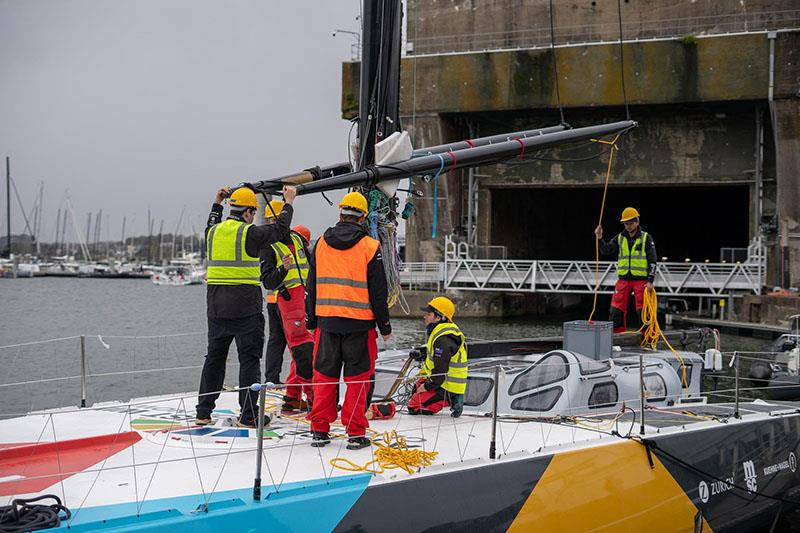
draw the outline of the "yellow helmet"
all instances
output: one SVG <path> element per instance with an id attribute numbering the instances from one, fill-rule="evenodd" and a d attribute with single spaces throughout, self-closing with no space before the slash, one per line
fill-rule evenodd
<path id="1" fill-rule="evenodd" d="M 339 205 L 339 208 L 350 209 L 359 211 L 364 215 L 368 215 L 368 203 L 366 198 L 361 193 L 353 191 L 346 194 L 343 198 Z"/>
<path id="2" fill-rule="evenodd" d="M 246 187 L 240 187 L 231 194 L 228 200 L 230 206 L 238 208 L 258 208 L 257 201 L 254 191 Z"/>
<path id="3" fill-rule="evenodd" d="M 626 207 L 622 213 L 620 222 L 626 222 L 636 218 L 640 217 L 639 212 L 635 208 L 631 207 Z"/>
<path id="4" fill-rule="evenodd" d="M 455 313 L 455 305 L 448 297 L 438 296 L 429 301 L 426 310 L 431 308 L 449 320 L 452 320 Z"/>
<path id="5" fill-rule="evenodd" d="M 269 202 L 269 203 L 265 208 L 265 217 L 269 219 L 269 218 L 273 218 L 280 214 L 285 204 L 282 200 L 274 199 Z"/>

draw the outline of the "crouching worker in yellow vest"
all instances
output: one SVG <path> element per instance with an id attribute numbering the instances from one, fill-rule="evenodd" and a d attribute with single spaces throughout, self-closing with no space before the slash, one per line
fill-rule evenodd
<path id="1" fill-rule="evenodd" d="M 428 336 L 426 348 L 427 353 L 415 391 L 407 405 L 408 413 L 412 415 L 434 415 L 449 405 L 452 417 L 458 417 L 462 414 L 468 374 L 467 361 L 467 348 L 464 335 L 452 320 L 455 312 L 455 307 L 452 301 L 445 297 L 436 297 L 430 301 L 426 307 L 422 308 Z"/>

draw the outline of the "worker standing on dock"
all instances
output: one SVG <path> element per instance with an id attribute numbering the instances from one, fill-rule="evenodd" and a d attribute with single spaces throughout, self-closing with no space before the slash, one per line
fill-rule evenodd
<path id="1" fill-rule="evenodd" d="M 422 310 L 428 336 L 426 347 L 427 354 L 414 393 L 407 404 L 408 414 L 434 415 L 449 405 L 452 417 L 459 417 L 462 413 L 468 373 L 467 362 L 467 347 L 464 335 L 452 320 L 455 313 L 455 306 L 451 300 L 445 297 L 439 296 L 431 300 Z"/>
<path id="2" fill-rule="evenodd" d="M 618 279 L 615 285 L 615 291 L 611 302 L 610 317 L 614 324 L 614 333 L 624 332 L 626 328 L 626 314 L 631 291 L 634 295 L 636 309 L 640 314 L 643 306 L 645 289 L 653 290 L 653 284 L 657 263 L 657 258 L 653 236 L 640 228 L 638 211 L 632 207 L 627 207 L 623 210 L 620 222 L 624 225 L 624 230 L 608 242 L 602 241 L 603 231 L 601 224 L 594 230 L 599 243 L 599 252 L 604 255 L 618 255 L 617 268 Z"/>
<path id="3" fill-rule="evenodd" d="M 329 434 L 330 424 L 337 419 L 337 397 L 339 376 L 343 373 L 347 387 L 340 418 L 349 436 L 347 449 L 356 450 L 371 445 L 366 435 L 368 424 L 365 412 L 374 382 L 374 367 L 377 356 L 376 325 L 384 341 L 388 341 L 391 335 L 387 296 L 387 285 L 379 242 L 369 236 L 363 224 L 368 213 L 367 199 L 359 192 L 349 192 L 340 203 L 339 223 L 327 230 L 317 243 L 313 253 L 307 289 L 306 309 L 308 329 L 315 330 L 314 377 L 314 400 L 311 413 L 312 446 L 321 447 L 330 442 Z"/>
<path id="4" fill-rule="evenodd" d="M 301 234 L 291 231 L 287 237 L 263 250 L 261 256 L 261 281 L 267 292 L 266 296 L 270 330 L 266 356 L 265 373 L 266 381 L 278 382 L 283 359 L 283 349 L 288 344 L 292 360 L 289 374 L 286 380 L 286 390 L 283 400 L 283 411 L 308 411 L 312 400 L 311 381 L 312 377 L 313 337 L 306 328 L 305 315 L 305 287 L 309 270 L 307 242 Z M 268 224 L 274 224 L 285 205 L 279 200 L 273 200 L 265 207 L 265 216 Z"/>
<path id="5" fill-rule="evenodd" d="M 206 244 L 208 264 L 207 309 L 208 333 L 208 349 L 202 372 L 195 421 L 198 425 L 212 424 L 211 416 L 224 383 L 226 361 L 231 341 L 236 340 L 239 363 L 239 403 L 241 411 L 238 422 L 243 427 L 257 427 L 257 394 L 248 387 L 260 381 L 260 361 L 264 344 L 264 320 L 260 276 L 259 259 L 262 249 L 288 236 L 293 212 L 291 205 L 296 195 L 296 188 L 286 185 L 282 191 L 287 204 L 274 225 L 256 226 L 252 224 L 257 208 L 256 194 L 249 188 L 238 188 L 229 196 L 230 216 L 222 222 L 222 202 L 229 192 L 225 187 L 217 191 L 208 220 L 206 231 Z"/>

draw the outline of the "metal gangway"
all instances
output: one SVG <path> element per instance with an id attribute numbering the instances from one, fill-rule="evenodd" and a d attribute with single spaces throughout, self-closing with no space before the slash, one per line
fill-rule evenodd
<path id="1" fill-rule="evenodd" d="M 474 259 L 468 245 L 448 237 L 445 243 L 444 262 L 414 263 L 413 269 L 401 270 L 401 284 L 410 288 L 423 282 L 431 284 L 437 272 L 441 271 L 441 285 L 446 289 L 486 291 L 592 294 L 598 286 L 598 293 L 612 294 L 616 279 L 616 261 L 561 260 Z M 660 294 L 704 297 L 711 296 L 728 296 L 734 294 L 761 294 L 766 272 L 765 246 L 756 238 L 748 248 L 747 259 L 742 262 L 662 262 L 658 264 L 654 284 Z"/>

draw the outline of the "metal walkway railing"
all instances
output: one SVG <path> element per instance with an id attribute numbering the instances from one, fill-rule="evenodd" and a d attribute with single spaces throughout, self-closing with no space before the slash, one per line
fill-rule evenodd
<path id="1" fill-rule="evenodd" d="M 612 293 L 617 278 L 615 261 L 602 261 L 596 266 L 595 261 L 575 260 L 532 260 L 472 259 L 469 247 L 448 237 L 445 243 L 445 262 L 405 263 L 401 271 L 401 283 L 408 288 L 437 288 L 489 291 L 566 293 L 593 293 L 597 285 L 600 293 Z M 748 258 L 744 263 L 664 262 L 658 264 L 654 284 L 660 293 L 671 295 L 700 296 L 717 296 L 738 293 L 760 294 L 765 281 L 766 266 L 764 248 L 757 240 L 748 247 Z"/>
<path id="2" fill-rule="evenodd" d="M 444 288 L 495 291 L 569 293 L 593 293 L 595 286 L 599 285 L 599 293 L 613 293 L 613 287 L 617 279 L 615 263 L 607 261 L 600 262 L 598 274 L 594 261 L 506 260 L 477 260 L 455 258 L 444 263 Z M 654 285 L 661 294 L 703 296 L 726 295 L 733 292 L 761 293 L 763 270 L 758 264 L 696 263 L 658 263 Z"/>

